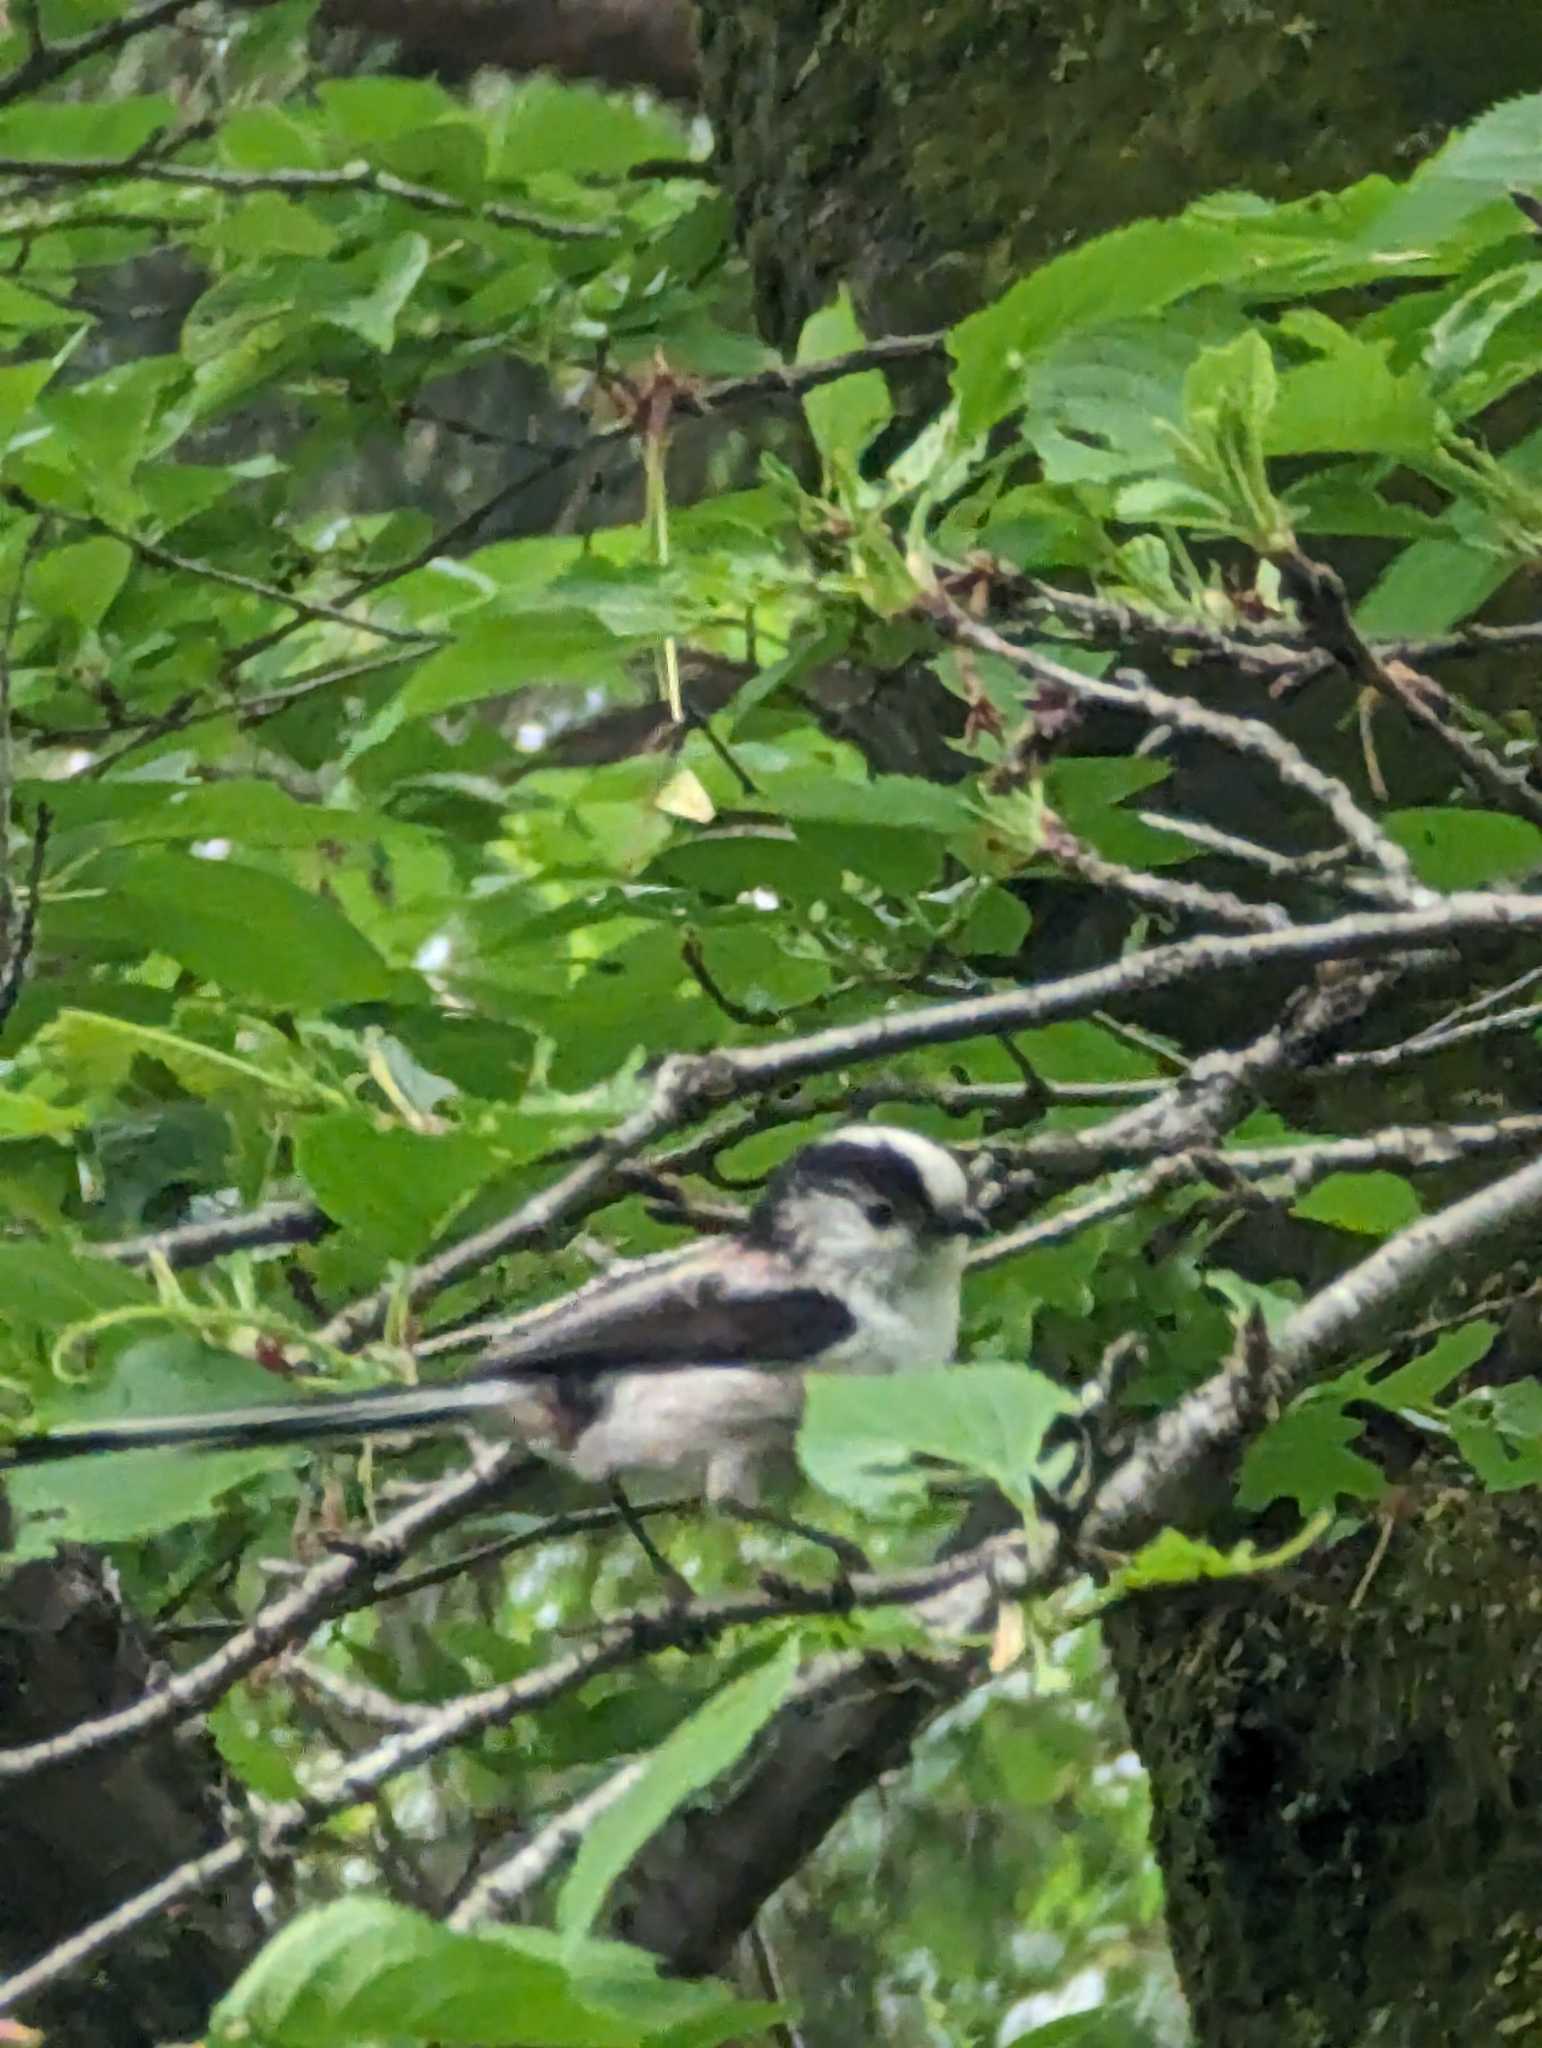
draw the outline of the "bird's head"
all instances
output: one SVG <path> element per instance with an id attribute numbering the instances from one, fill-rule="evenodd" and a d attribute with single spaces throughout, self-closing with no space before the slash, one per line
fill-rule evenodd
<path id="1" fill-rule="evenodd" d="M 958 1159 L 944 1146 L 906 1129 L 876 1124 L 846 1125 L 804 1146 L 772 1175 L 750 1221 L 750 1241 L 790 1252 L 871 1262 L 874 1273 L 894 1274 L 919 1265 L 961 1268 L 966 1239 L 985 1235 L 989 1229 Z"/>

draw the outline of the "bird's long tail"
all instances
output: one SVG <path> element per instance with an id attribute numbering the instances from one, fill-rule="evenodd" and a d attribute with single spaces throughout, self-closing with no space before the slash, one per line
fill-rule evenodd
<path id="1" fill-rule="evenodd" d="M 517 1411 L 518 1391 L 506 1380 L 470 1380 L 437 1387 L 376 1389 L 357 1395 L 260 1405 L 214 1413 L 134 1418 L 64 1427 L 46 1434 L 24 1436 L 0 1447 L 0 1468 L 123 1451 L 168 1448 L 215 1450 L 266 1448 L 319 1440 L 360 1438 L 380 1434 L 427 1431 L 451 1426 L 480 1411 Z"/>

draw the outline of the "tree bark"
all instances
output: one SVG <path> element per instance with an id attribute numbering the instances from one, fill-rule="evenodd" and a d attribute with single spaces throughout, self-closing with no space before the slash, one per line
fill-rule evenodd
<path id="1" fill-rule="evenodd" d="M 0 1802 L 0 1962 L 8 1969 L 23 1965 L 219 1840 L 218 1761 L 207 1741 L 163 1731 L 125 1750 L 10 1787 Z M 71 1549 L 48 1561 L 23 1564 L 0 1587 L 0 1747 L 24 1744 L 121 1706 L 142 1692 L 153 1667 L 144 1640 L 116 1597 L 107 1566 L 87 1552 Z M 29 2019 L 67 2048 L 145 2048 L 201 2037 L 210 2008 L 262 1939 L 247 1886 L 237 1879 L 227 1891 L 174 1918 L 159 1917 L 113 1949 L 91 1970 L 66 1977 L 29 2012 Z"/>
<path id="2" fill-rule="evenodd" d="M 1542 19 L 1507 0 L 1362 0 L 1358 6 L 1304 12 L 1291 0 L 1224 6 L 1208 0 L 980 0 L 863 0 L 697 0 L 703 92 L 770 337 L 787 344 L 805 318 L 847 280 L 874 333 L 924 330 L 960 316 L 1052 251 L 1138 217 L 1168 213 L 1206 192 L 1239 186 L 1272 196 L 1297 195 L 1406 165 L 1487 105 L 1542 83 Z"/>
<path id="3" fill-rule="evenodd" d="M 1201 1592 L 1128 1604 L 1106 1624 L 1132 1734 L 1152 1777 L 1156 1844 L 1165 1880 L 1170 1934 L 1202 2048 L 1355 2048 L 1370 2040 L 1403 2048 L 1534 2039 L 1542 2032 L 1542 1839 L 1536 1823 L 1542 1796 L 1542 1558 L 1534 1502 L 1423 1482 L 1412 1496 L 1361 1601 L 1355 1591 L 1371 1564 L 1374 1532 L 1333 1549 L 1317 1568 L 1222 1599 Z"/>
<path id="4" fill-rule="evenodd" d="M 613 86 L 642 85 L 673 99 L 692 98 L 696 82 L 695 52 L 686 0 L 442 0 L 430 7 L 417 0 L 323 0 L 319 18 L 324 25 L 395 42 L 400 69 L 457 81 L 487 67 L 516 72 L 544 69 Z"/>

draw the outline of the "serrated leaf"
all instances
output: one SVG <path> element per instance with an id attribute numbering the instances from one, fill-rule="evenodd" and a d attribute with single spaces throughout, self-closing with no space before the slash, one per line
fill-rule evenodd
<path id="1" fill-rule="evenodd" d="M 324 1212 L 389 1258 L 414 1259 L 473 1196 L 499 1162 L 495 1149 L 460 1130 L 429 1135 L 398 1127 L 382 1128 L 365 1112 L 341 1112 L 305 1121 L 296 1138 L 296 1165 Z"/>
<path id="2" fill-rule="evenodd" d="M 1486 1319 L 1479 1319 L 1441 1336 L 1435 1343 L 1392 1373 L 1370 1379 L 1365 1396 L 1391 1408 L 1427 1408 L 1447 1387 L 1486 1355 L 1498 1334 L 1499 1324 Z"/>
<path id="3" fill-rule="evenodd" d="M 1476 1390 L 1443 1411 L 1459 1450 L 1489 1491 L 1501 1492 L 1542 1485 L 1542 1383 L 1532 1380 Z"/>
<path id="4" fill-rule="evenodd" d="M 1189 214 L 1170 221 L 1146 221 L 1112 232 L 1039 266 L 993 304 L 955 326 L 948 338 L 954 361 L 953 386 L 960 408 L 960 434 L 968 440 L 984 432 L 1014 406 L 1021 390 L 1024 369 L 1031 357 L 1059 336 L 1083 326 L 1109 326 L 1135 316 L 1154 314 L 1199 288 L 1238 276 L 1256 265 L 1257 254 L 1245 235 Z"/>
<path id="5" fill-rule="evenodd" d="M 1072 1402 L 1067 1391 L 1027 1366 L 973 1365 L 897 1374 L 878 1383 L 863 1378 L 816 1374 L 809 1376 L 806 1409 L 798 1441 L 799 1460 L 813 1484 L 864 1509 L 880 1508 L 897 1497 L 921 1491 L 921 1481 L 907 1466 L 915 1454 L 945 1459 L 993 1481 L 1026 1512 L 1031 1511 L 1032 1483 L 1040 1468 L 1045 1432 Z"/>
<path id="6" fill-rule="evenodd" d="M 1364 1427 L 1334 1400 L 1307 1397 L 1270 1425 L 1246 1450 L 1237 1489 L 1238 1503 L 1247 1510 L 1261 1510 L 1280 1498 L 1294 1501 L 1304 1517 L 1332 1507 L 1341 1497 L 1374 1502 L 1385 1492 L 1385 1479 L 1376 1465 L 1350 1448 Z"/>

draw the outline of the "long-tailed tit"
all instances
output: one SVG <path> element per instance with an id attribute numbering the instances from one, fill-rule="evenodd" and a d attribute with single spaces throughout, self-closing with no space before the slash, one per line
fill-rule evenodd
<path id="1" fill-rule="evenodd" d="M 149 1447 L 245 1448 L 445 1428 L 470 1420 L 523 1438 L 538 1455 L 590 1482 L 612 1482 L 632 1473 L 666 1474 L 731 1510 L 753 1509 L 762 1466 L 790 1450 L 802 1411 L 804 1370 L 880 1374 L 950 1361 L 957 1339 L 965 1240 L 987 1230 L 959 1161 L 938 1143 L 899 1128 L 854 1124 L 809 1143 L 772 1175 L 742 1234 L 631 1262 L 505 1327 L 459 1382 L 248 1408 L 200 1416 L 128 1419 L 20 1438 L 0 1451 L 0 1466 Z"/>

